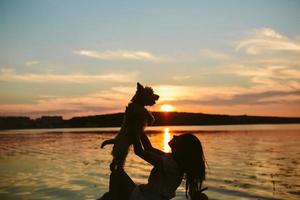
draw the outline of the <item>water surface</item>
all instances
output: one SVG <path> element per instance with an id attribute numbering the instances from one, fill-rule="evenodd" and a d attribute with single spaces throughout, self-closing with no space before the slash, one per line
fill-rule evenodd
<path id="1" fill-rule="evenodd" d="M 300 199 L 300 125 L 243 125 L 241 126 L 202 126 L 180 127 L 156 127 L 148 129 L 149 136 L 154 146 L 165 151 L 169 151 L 167 143 L 173 134 L 181 134 L 187 131 L 192 132 L 202 141 L 209 168 L 205 185 L 209 188 L 206 192 L 210 199 Z M 108 190 L 109 165 L 111 160 L 110 152 L 112 148 L 99 149 L 99 145 L 103 140 L 114 137 L 119 128 L 95 129 L 49 129 L 0 131 L 0 199 L 95 199 Z M 152 167 L 131 152 L 127 159 L 126 170 L 137 184 L 145 183 Z M 184 183 L 177 191 L 176 200 L 184 199 Z"/>

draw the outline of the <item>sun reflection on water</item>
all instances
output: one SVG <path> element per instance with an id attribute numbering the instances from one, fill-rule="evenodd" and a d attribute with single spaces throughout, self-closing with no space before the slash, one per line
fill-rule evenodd
<path id="1" fill-rule="evenodd" d="M 163 143 L 163 148 L 164 152 L 170 152 L 171 150 L 168 144 L 168 143 L 170 140 L 171 139 L 170 130 L 169 128 L 164 128 L 164 134 L 163 138 L 164 136 Z"/>

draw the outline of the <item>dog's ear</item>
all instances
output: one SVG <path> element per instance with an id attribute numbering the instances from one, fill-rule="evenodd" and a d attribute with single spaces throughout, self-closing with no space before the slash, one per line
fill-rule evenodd
<path id="1" fill-rule="evenodd" d="M 144 89 L 143 85 L 141 85 L 138 81 L 137 84 L 137 90 L 140 91 Z"/>

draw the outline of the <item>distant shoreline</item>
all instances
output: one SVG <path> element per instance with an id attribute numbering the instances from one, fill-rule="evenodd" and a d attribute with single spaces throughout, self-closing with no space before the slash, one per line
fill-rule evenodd
<path id="1" fill-rule="evenodd" d="M 296 124 L 300 123 L 300 117 L 284 117 L 262 116 L 234 115 L 207 114 L 201 113 L 173 112 L 153 112 L 155 119 L 153 126 L 186 126 L 209 125 L 232 125 L 255 124 Z M 80 128 L 113 127 L 119 127 L 121 126 L 124 114 L 122 113 L 115 113 L 111 114 L 105 114 L 101 115 L 89 116 L 74 117 L 70 119 L 65 120 L 60 116 L 44 116 L 40 118 L 34 119 L 27 117 L 0 117 L 0 129 L 24 129 L 47 128 Z"/>

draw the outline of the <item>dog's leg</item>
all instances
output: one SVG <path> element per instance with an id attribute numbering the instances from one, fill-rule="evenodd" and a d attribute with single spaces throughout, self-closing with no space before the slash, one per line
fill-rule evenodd
<path id="1" fill-rule="evenodd" d="M 128 154 L 128 150 L 130 149 L 126 148 L 128 149 L 124 150 L 123 154 L 119 157 L 117 164 L 117 169 L 120 170 L 124 170 L 125 162 Z"/>
<path id="2" fill-rule="evenodd" d="M 110 165 L 110 169 L 113 173 L 113 171 L 118 169 L 118 164 L 116 160 L 117 159 L 113 159 Z"/>
<path id="3" fill-rule="evenodd" d="M 128 149 L 124 149 L 116 154 L 116 151 L 112 151 L 113 159 L 110 165 L 110 169 L 111 171 L 118 170 L 122 170 L 120 171 L 124 170 L 124 167 L 127 155 L 128 155 L 128 150 L 130 149 L 126 148 Z"/>

